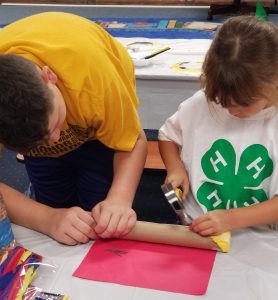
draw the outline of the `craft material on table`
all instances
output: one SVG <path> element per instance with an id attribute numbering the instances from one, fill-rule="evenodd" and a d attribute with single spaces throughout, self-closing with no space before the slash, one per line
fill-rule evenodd
<path id="1" fill-rule="evenodd" d="M 166 51 L 172 49 L 169 47 L 166 47 L 159 49 L 156 51 L 144 57 L 144 59 L 149 59 L 158 55 Z"/>
<path id="2" fill-rule="evenodd" d="M 144 38 L 117 38 L 126 48 L 128 51 L 135 64 L 135 73 L 137 79 L 149 79 L 154 80 L 158 79 L 169 80 L 191 80 L 198 81 L 200 76 L 202 73 L 202 64 L 206 54 L 211 44 L 212 40 L 208 39 L 157 39 L 153 40 Z M 144 59 L 145 57 L 165 47 L 171 47 L 169 51 L 162 52 L 150 59 Z"/>
<path id="3" fill-rule="evenodd" d="M 168 45 L 167 47 L 160 48 L 157 50 L 151 53 L 146 55 L 141 55 L 140 57 L 140 54 L 136 53 L 137 54 L 136 56 L 132 55 L 131 56 L 134 62 L 136 68 L 137 67 L 144 67 L 149 65 L 150 63 L 149 59 L 153 58 L 162 53 L 171 49 Z"/>
<path id="4" fill-rule="evenodd" d="M 41 292 L 37 293 L 34 297 L 30 298 L 30 300 L 66 300 L 70 299 L 68 297 L 64 295 L 51 293 L 45 292 Z M 29 300 L 29 298 L 27 299 L 24 298 L 23 300 Z"/>
<path id="5" fill-rule="evenodd" d="M 78 269 L 74 272 L 73 276 L 91 280 L 107 282 L 158 290 L 189 294 L 200 295 L 205 294 L 214 263 L 216 252 L 211 250 L 198 249 L 159 244 L 122 240 L 101 240 L 95 242 L 82 262 Z"/>
<path id="6" fill-rule="evenodd" d="M 174 65 L 170 66 L 170 69 L 174 72 L 182 74 L 189 76 L 195 76 L 197 77 L 201 75 L 202 73 L 202 68 L 203 60 L 199 58 L 196 59 L 199 61 L 185 61 L 173 64 Z"/>
<path id="7" fill-rule="evenodd" d="M 4 254 L 0 257 L 0 299 L 21 299 L 24 293 L 33 279 L 42 260 L 42 257 L 34 253 L 19 246 L 17 246 L 14 248 L 9 250 Z"/>

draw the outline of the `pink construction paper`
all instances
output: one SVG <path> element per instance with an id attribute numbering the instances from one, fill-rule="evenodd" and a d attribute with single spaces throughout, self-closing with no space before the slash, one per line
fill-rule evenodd
<path id="1" fill-rule="evenodd" d="M 115 283 L 131 286 L 186 294 L 203 295 L 206 291 L 216 255 L 216 251 L 175 246 L 169 245 L 149 243 L 125 240 L 108 240 L 104 241 L 96 241 L 91 248 L 76 271 L 73 274 L 73 276 L 96 281 Z"/>

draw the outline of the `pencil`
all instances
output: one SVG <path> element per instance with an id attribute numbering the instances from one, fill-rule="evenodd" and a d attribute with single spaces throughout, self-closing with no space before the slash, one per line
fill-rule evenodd
<path id="1" fill-rule="evenodd" d="M 170 49 L 172 48 L 169 47 L 166 47 L 162 48 L 158 50 L 157 51 L 150 54 L 144 57 L 144 59 L 148 59 L 153 57 Z"/>

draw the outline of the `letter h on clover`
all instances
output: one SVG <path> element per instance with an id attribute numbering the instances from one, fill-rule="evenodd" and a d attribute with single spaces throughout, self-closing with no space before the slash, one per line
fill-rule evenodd
<path id="1" fill-rule="evenodd" d="M 273 171 L 273 162 L 269 155 L 267 150 L 263 145 L 257 144 L 253 144 L 247 147 L 241 154 L 237 169 L 237 163 L 235 150 L 230 142 L 224 139 L 220 139 L 215 141 L 209 150 L 203 155 L 201 162 L 202 169 L 207 179 L 199 188 L 197 192 L 197 200 L 209 211 L 217 209 L 226 209 L 247 206 L 265 201 L 269 198 L 261 186 L 263 181 L 271 175 Z"/>

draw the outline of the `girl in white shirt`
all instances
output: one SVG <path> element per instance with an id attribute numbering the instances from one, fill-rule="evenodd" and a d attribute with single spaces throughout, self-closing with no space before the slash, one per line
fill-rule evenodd
<path id="1" fill-rule="evenodd" d="M 159 142 L 160 152 L 167 170 L 166 183 L 172 183 L 173 187 L 182 187 L 186 210 L 195 218 L 191 226 L 192 230 L 202 235 L 215 235 L 233 229 L 278 222 L 278 168 L 275 163 L 278 159 L 278 115 L 276 106 L 278 102 L 278 28 L 273 24 L 248 15 L 229 18 L 221 27 L 216 35 L 206 56 L 203 66 L 203 74 L 201 78 L 203 89 L 182 103 L 176 113 L 168 119 L 159 131 Z"/>

